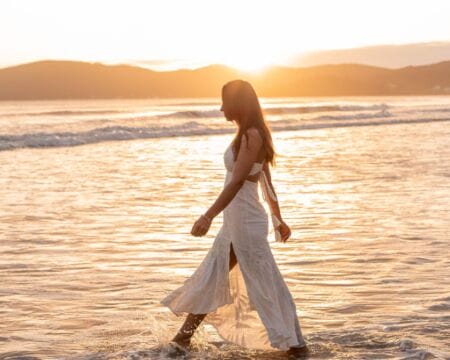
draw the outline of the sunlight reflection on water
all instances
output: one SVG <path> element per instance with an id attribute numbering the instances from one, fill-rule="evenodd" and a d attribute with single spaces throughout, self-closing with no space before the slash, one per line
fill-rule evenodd
<path id="1" fill-rule="evenodd" d="M 196 238 L 189 234 L 193 221 L 211 205 L 222 188 L 225 174 L 222 156 L 232 134 L 101 143 L 69 148 L 41 149 L 21 149 L 10 152 L 0 152 L 1 266 L 2 337 L 0 341 L 0 355 L 35 356 L 45 358 L 66 358 L 79 354 L 80 358 L 108 357 L 158 358 L 149 348 L 163 345 L 176 331 L 181 321 L 159 305 L 159 300 L 182 283 L 203 259 L 220 227 L 222 218 L 218 215 L 206 237 Z M 449 241 L 450 165 L 450 127 L 445 123 L 432 123 L 331 129 L 274 133 L 275 146 L 280 155 L 272 176 L 285 220 L 291 227 L 292 235 L 287 244 L 271 243 L 273 253 L 296 301 L 301 327 L 314 351 L 324 359 L 375 358 L 383 351 L 385 358 L 402 357 L 401 340 L 411 339 L 418 350 L 425 349 L 443 358 L 450 336 Z M 221 352 L 222 357 L 277 358 L 277 353 L 257 354 L 230 346 Z M 208 347 L 208 339 L 215 336 L 213 328 L 205 327 L 196 336 L 199 346 Z M 216 351 L 209 348 L 197 358 L 206 358 Z"/>

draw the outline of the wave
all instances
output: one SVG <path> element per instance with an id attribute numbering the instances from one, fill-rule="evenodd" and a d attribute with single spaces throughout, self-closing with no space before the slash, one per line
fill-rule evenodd
<path id="1" fill-rule="evenodd" d="M 375 113 L 361 113 L 342 115 L 335 115 L 337 116 L 330 115 L 326 115 L 317 117 L 315 120 L 357 120 L 359 119 L 378 118 L 392 117 L 392 114 L 384 109 L 380 111 Z"/>
<path id="2" fill-rule="evenodd" d="M 290 107 L 279 107 L 269 108 L 264 111 L 267 114 L 273 115 L 292 114 L 300 114 L 320 112 L 358 111 L 371 110 L 386 110 L 389 106 L 383 103 L 382 104 L 366 105 L 324 105 L 310 106 L 310 105 Z"/>
<path id="3" fill-rule="evenodd" d="M 222 117 L 223 115 L 222 111 L 216 110 L 192 110 L 188 111 L 183 111 L 160 115 L 154 116 L 157 118 L 209 118 Z"/>
<path id="4" fill-rule="evenodd" d="M 429 112 L 446 113 L 450 112 L 450 108 L 438 108 L 434 109 L 426 109 L 416 110 L 414 111 Z"/>
<path id="5" fill-rule="evenodd" d="M 317 105 L 315 106 L 309 105 L 290 107 L 271 107 L 263 109 L 264 113 L 267 115 L 305 114 L 319 112 L 339 112 L 373 110 L 380 110 L 384 111 L 389 107 L 387 104 L 381 103 L 382 104 L 366 105 Z M 122 113 L 128 113 L 133 114 L 133 111 L 117 110 L 58 110 L 56 111 L 28 112 L 20 113 L 12 113 L 0 114 L 1 117 L 40 116 L 60 116 L 93 115 L 108 115 Z M 166 114 L 152 116 L 156 118 L 181 118 L 185 119 L 194 118 L 216 118 L 223 117 L 223 113 L 219 110 L 189 110 L 185 111 L 179 111 Z"/>
<path id="6" fill-rule="evenodd" d="M 0 135 L 0 151 L 12 150 L 19 148 L 35 148 L 64 147 L 111 141 L 187 136 L 235 133 L 235 129 L 227 127 L 225 128 L 210 127 L 195 121 L 191 121 L 177 125 L 136 127 L 126 126 L 109 126 L 82 132 L 61 132 L 47 133 L 43 132 L 22 134 L 23 135 Z M 297 120 L 287 120 L 271 122 L 270 125 L 272 131 L 293 131 L 354 126 L 364 126 L 435 122 L 450 121 L 450 119 L 373 119 L 357 122 L 339 121 L 330 123 L 328 122 L 300 122 Z"/>
<path id="7" fill-rule="evenodd" d="M 93 129 L 88 131 L 72 132 L 45 132 L 29 133 L 18 135 L 0 135 L 0 150 L 9 150 L 17 148 L 34 148 L 57 147 L 73 146 L 101 142 L 107 141 L 124 140 L 181 136 L 202 135 L 218 133 L 223 133 L 222 129 L 212 129 L 205 125 L 193 121 L 177 125 L 136 127 L 126 126 L 110 126 Z"/>
<path id="8" fill-rule="evenodd" d="M 271 107 L 263 109 L 263 112 L 267 115 L 302 114 L 321 112 L 337 112 L 375 110 L 385 111 L 390 107 L 386 104 L 382 103 L 381 104 L 367 105 L 319 105 L 313 106 L 309 105 L 290 107 Z M 211 118 L 222 117 L 223 113 L 218 110 L 193 110 L 189 111 L 185 111 L 175 112 L 163 115 L 158 115 L 157 118 Z"/>

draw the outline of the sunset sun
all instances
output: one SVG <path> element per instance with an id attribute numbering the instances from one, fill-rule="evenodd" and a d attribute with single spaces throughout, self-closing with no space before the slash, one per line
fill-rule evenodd
<path id="1" fill-rule="evenodd" d="M 275 65 L 274 63 L 266 59 L 259 57 L 246 56 L 241 58 L 237 58 L 231 61 L 226 62 L 226 65 L 237 69 L 241 71 L 248 72 L 261 72 L 265 70 L 269 67 Z"/>

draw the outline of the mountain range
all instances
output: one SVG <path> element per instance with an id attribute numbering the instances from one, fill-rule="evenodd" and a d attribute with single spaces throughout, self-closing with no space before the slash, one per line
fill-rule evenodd
<path id="1" fill-rule="evenodd" d="M 350 48 L 323 50 L 309 52 L 304 54 L 300 54 L 292 60 L 290 66 L 311 66 L 328 64 L 355 63 L 390 68 L 397 68 L 409 66 L 425 65 L 445 61 L 450 59 L 450 41 L 433 41 L 429 42 L 402 44 L 396 44 L 378 45 Z"/>
<path id="2" fill-rule="evenodd" d="M 444 61 L 432 64 L 416 66 L 409 66 L 393 69 L 353 63 L 322 65 L 306 67 L 272 67 L 261 73 L 247 73 L 222 65 L 212 65 L 196 69 L 186 69 L 170 71 L 156 71 L 129 65 L 112 65 L 75 61 L 45 60 L 0 69 L 0 100 L 84 99 L 132 98 L 203 97 L 221 97 L 221 86 L 230 80 L 238 78 L 250 81 L 259 95 L 265 97 L 391 95 L 450 95 L 450 61 Z"/>

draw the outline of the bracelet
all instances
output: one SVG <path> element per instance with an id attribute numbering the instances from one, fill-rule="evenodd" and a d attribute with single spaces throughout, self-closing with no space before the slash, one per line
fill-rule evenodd
<path id="1" fill-rule="evenodd" d="M 208 215 L 202 214 L 201 217 L 204 217 L 210 224 L 212 221 L 212 219 L 207 216 Z"/>

